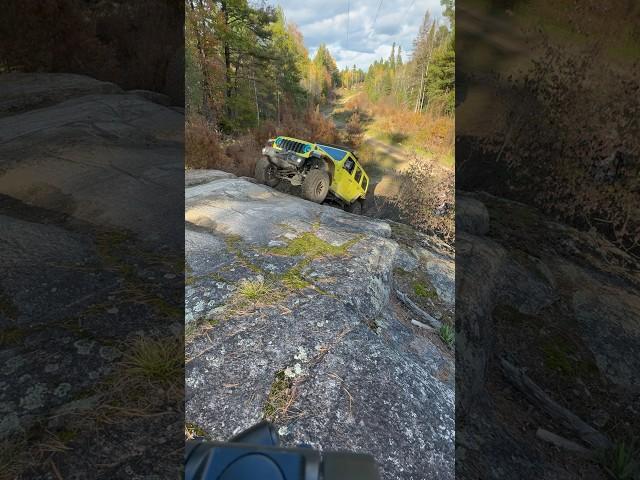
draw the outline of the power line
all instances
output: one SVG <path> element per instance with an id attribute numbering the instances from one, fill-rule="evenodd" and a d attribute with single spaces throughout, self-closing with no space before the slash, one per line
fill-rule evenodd
<path id="1" fill-rule="evenodd" d="M 404 16 L 404 21 L 406 21 L 408 17 L 408 15 L 411 9 L 414 5 L 416 0 L 413 0 L 407 9 Z M 400 43 L 397 44 L 400 45 Z"/>
<path id="2" fill-rule="evenodd" d="M 349 38 L 350 18 L 350 0 L 347 0 L 347 29 L 346 48 L 348 51 L 349 43 Z"/>
<path id="3" fill-rule="evenodd" d="M 406 17 L 409 12 L 415 3 L 415 0 L 413 0 L 409 7 L 408 8 L 405 15 L 405 20 L 406 18 Z"/>
<path id="4" fill-rule="evenodd" d="M 374 28 L 377 20 L 378 15 L 380 11 L 381 6 L 383 2 L 383 0 L 380 0 L 380 2 L 377 9 L 373 24 L 372 29 Z"/>

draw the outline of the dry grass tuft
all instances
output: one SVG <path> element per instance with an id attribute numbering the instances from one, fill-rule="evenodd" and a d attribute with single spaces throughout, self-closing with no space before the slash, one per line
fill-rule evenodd
<path id="1" fill-rule="evenodd" d="M 183 376 L 184 366 L 184 351 L 182 339 L 175 337 L 154 338 L 140 337 L 132 342 L 119 365 L 119 375 L 127 380 L 130 386 L 150 386 L 168 390 L 174 388 L 179 378 Z"/>
<path id="2" fill-rule="evenodd" d="M 254 304 L 260 303 L 272 297 L 276 292 L 274 288 L 263 280 L 244 280 L 239 283 L 237 293 L 243 298 Z"/>

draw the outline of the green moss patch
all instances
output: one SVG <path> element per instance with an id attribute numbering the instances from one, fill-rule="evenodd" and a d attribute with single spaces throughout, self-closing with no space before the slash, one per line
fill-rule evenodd
<path id="1" fill-rule="evenodd" d="M 295 290 L 303 289 L 309 287 L 311 284 L 301 276 L 301 266 L 297 266 L 284 273 L 280 278 L 280 279 L 284 285 L 290 289 Z"/>
<path id="2" fill-rule="evenodd" d="M 226 247 L 229 252 L 235 255 L 243 266 L 256 273 L 265 274 L 265 272 L 258 266 L 251 261 L 244 253 L 239 246 L 242 239 L 239 235 L 227 235 L 225 238 Z"/>
<path id="3" fill-rule="evenodd" d="M 433 289 L 430 288 L 425 284 L 421 282 L 414 282 L 413 286 L 413 290 L 416 296 L 423 298 L 428 298 L 433 299 L 437 298 L 437 292 Z"/>
<path id="4" fill-rule="evenodd" d="M 576 377 L 576 376 L 588 378 L 600 374 L 595 362 L 590 359 L 585 359 L 573 343 L 561 336 L 555 337 L 551 336 L 546 338 L 540 348 L 543 355 L 545 367 L 556 371 L 565 376 Z"/>
<path id="5" fill-rule="evenodd" d="M 349 248 L 361 239 L 360 235 L 338 246 L 333 245 L 323 240 L 313 233 L 307 231 L 298 237 L 290 241 L 286 246 L 270 248 L 269 252 L 276 255 L 291 256 L 304 256 L 308 258 L 317 258 L 325 256 L 341 256 L 346 254 Z"/>
<path id="6" fill-rule="evenodd" d="M 542 346 L 542 351 L 544 355 L 545 366 L 567 375 L 571 374 L 573 370 L 572 364 L 568 357 L 567 353 L 560 345 L 553 343 L 549 343 Z"/>

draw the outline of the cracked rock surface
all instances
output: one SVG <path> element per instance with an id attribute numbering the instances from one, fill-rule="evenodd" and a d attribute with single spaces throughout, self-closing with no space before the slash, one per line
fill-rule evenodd
<path id="1" fill-rule="evenodd" d="M 325 450 L 347 450 L 370 453 L 376 458 L 384 479 L 448 479 L 454 476 L 454 362 L 451 350 L 445 346 L 436 333 L 410 325 L 415 316 L 396 300 L 393 288 L 400 288 L 432 315 L 445 321 L 453 321 L 454 274 L 452 253 L 437 241 L 413 232 L 411 242 L 397 239 L 394 225 L 314 203 L 217 171 L 186 172 L 186 354 L 186 420 L 191 427 L 213 439 L 223 440 L 265 418 L 274 421 L 287 445 L 306 443 Z"/>
<path id="2" fill-rule="evenodd" d="M 182 218 L 183 115 L 136 94 L 124 92 L 117 86 L 77 74 L 13 74 L 0 77 L 0 341 L 0 434 L 3 474 L 10 478 L 140 478 L 178 470 L 181 444 L 182 406 L 155 389 L 152 396 L 166 416 L 133 414 L 125 419 L 115 412 L 127 410 L 134 401 L 134 389 L 127 387 L 111 398 L 115 376 L 121 379 L 121 362 L 133 338 L 180 333 L 182 328 L 182 235 L 173 235 Z"/>

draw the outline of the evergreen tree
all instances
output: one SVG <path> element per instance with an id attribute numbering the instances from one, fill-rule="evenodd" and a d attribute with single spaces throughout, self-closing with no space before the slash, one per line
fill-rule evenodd
<path id="1" fill-rule="evenodd" d="M 395 53 L 395 49 L 396 45 L 394 41 L 393 44 L 391 52 L 389 59 L 389 64 L 391 69 L 394 70 L 395 68 L 396 60 Z"/>

